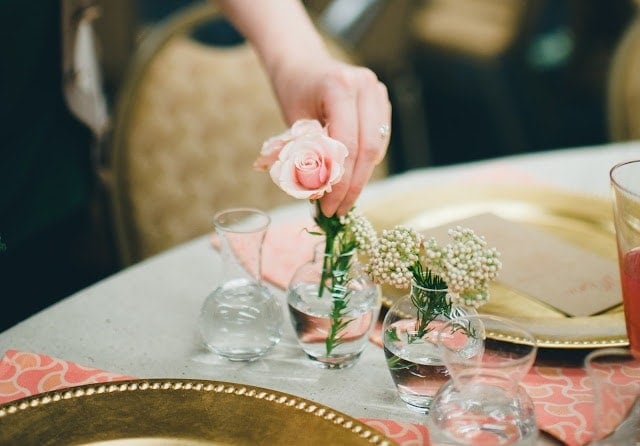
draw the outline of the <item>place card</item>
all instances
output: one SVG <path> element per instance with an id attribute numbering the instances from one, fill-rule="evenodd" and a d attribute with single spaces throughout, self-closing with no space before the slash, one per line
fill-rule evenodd
<path id="1" fill-rule="evenodd" d="M 503 267 L 498 276 L 498 281 L 526 295 L 553 307 L 568 316 L 579 317 L 589 316 L 600 313 L 621 303 L 621 292 L 618 266 L 616 262 L 563 240 L 545 231 L 523 224 L 507 220 L 493 214 L 488 213 L 477 215 L 423 231 L 427 237 L 434 236 L 443 245 L 451 242 L 447 235 L 447 230 L 458 225 L 472 228 L 477 235 L 484 236 L 489 245 L 498 249 Z"/>

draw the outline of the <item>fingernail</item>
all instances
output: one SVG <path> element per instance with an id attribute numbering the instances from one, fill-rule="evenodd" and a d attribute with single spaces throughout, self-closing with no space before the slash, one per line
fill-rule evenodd
<path id="1" fill-rule="evenodd" d="M 322 213 L 326 216 L 332 216 L 336 211 L 333 207 L 329 207 L 323 203 L 321 206 Z"/>

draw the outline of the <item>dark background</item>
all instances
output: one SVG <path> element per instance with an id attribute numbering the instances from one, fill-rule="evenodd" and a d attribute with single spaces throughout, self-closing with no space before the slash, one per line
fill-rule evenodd
<path id="1" fill-rule="evenodd" d="M 489 60 L 447 49 L 446 43 L 436 48 L 415 36 L 411 24 L 417 9 L 429 5 L 429 1 L 392 0 L 373 2 L 377 5 L 350 28 L 333 35 L 342 39 L 389 87 L 394 110 L 393 132 L 388 157 L 391 173 L 424 166 L 444 165 L 499 156 L 608 142 L 606 103 L 607 74 L 611 56 L 621 35 L 634 13 L 632 0 L 593 1 L 573 0 L 533 1 L 535 12 L 526 17 L 508 49 Z M 112 274 L 119 269 L 100 190 L 96 187 L 89 205 L 32 236 L 18 246 L 3 237 L 0 215 L 0 258 L 0 298 L 17 308 L 5 311 L 0 317 L 0 331 L 64 297 Z M 98 24 L 100 34 L 109 36 L 102 51 L 105 74 L 105 88 L 111 100 L 115 96 L 136 43 L 148 28 L 191 2 L 146 0 L 130 1 L 112 0 L 103 2 L 103 15 Z M 321 25 L 326 6 L 340 2 L 319 0 L 305 2 Z M 12 69 L 8 62 L 3 69 Z"/>

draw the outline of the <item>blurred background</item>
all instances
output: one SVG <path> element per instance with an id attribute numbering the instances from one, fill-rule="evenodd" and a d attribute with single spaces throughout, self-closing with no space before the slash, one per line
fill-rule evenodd
<path id="1" fill-rule="evenodd" d="M 634 0 L 593 1 L 569 0 L 308 0 L 304 2 L 320 29 L 360 63 L 373 69 L 389 88 L 393 107 L 392 138 L 387 160 L 389 173 L 398 173 L 414 168 L 443 165 L 507 155 L 605 143 L 611 140 L 607 118 L 607 84 L 611 58 L 635 11 Z M 0 319 L 0 328 L 16 322 L 59 299 L 112 274 L 124 266 L 116 246 L 103 192 L 98 184 L 90 192 L 90 204 L 73 215 L 73 219 L 53 218 L 48 228 L 38 228 L 18 239 L 3 229 L 3 220 L 9 221 L 9 213 L 0 217 L 0 240 L 5 249 L 0 252 L 0 296 L 22 300 L 21 310 Z M 152 29 L 198 0 L 99 0 L 90 20 L 95 26 L 105 98 L 108 108 L 113 111 L 140 44 Z M 242 40 L 228 24 L 218 22 L 215 30 L 202 37 L 232 44 Z M 93 165 L 89 146 L 83 162 Z M 256 153 L 262 141 L 262 136 L 255 141 Z M 100 172 L 96 172 L 96 184 L 100 183 Z"/>
<path id="2" fill-rule="evenodd" d="M 608 140 L 605 110 L 605 93 L 608 69 L 613 50 L 634 13 L 634 0 L 616 0 L 606 3 L 571 0 L 306 0 L 306 5 L 317 19 L 318 25 L 352 50 L 362 63 L 372 68 L 391 90 L 396 122 L 394 126 L 394 150 L 390 152 L 391 169 L 397 171 L 428 165 L 441 165 L 508 154 L 600 143 Z M 156 22 L 183 5 L 184 1 L 162 1 L 138 0 L 138 19 L 143 24 Z"/>

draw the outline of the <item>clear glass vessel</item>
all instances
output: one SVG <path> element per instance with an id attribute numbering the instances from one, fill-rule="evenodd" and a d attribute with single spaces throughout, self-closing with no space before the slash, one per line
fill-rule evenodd
<path id="1" fill-rule="evenodd" d="M 441 307 L 432 303 L 447 301 L 448 289 L 427 289 L 413 283 L 410 292 L 399 299 L 392 305 L 385 316 L 382 327 L 383 346 L 388 368 L 400 397 L 410 409 L 422 413 L 428 413 L 431 401 L 438 390 L 450 377 L 442 360 L 437 345 L 437 337 L 441 327 L 450 319 L 469 314 L 477 314 L 474 309 L 449 304 L 446 312 L 435 311 L 435 307 Z M 420 309 L 415 302 L 428 300 L 433 304 Z"/>
<path id="2" fill-rule="evenodd" d="M 534 336 L 524 328 L 504 318 L 481 314 L 454 319 L 445 324 L 438 335 L 438 342 L 444 363 L 452 378 L 439 389 L 432 402 L 427 425 L 431 436 L 433 446 L 466 445 L 480 446 L 523 445 L 533 446 L 537 443 L 538 432 L 533 402 L 520 383 L 531 367 L 537 354 L 537 344 Z"/>
<path id="3" fill-rule="evenodd" d="M 364 272 L 355 252 L 342 253 L 334 264 L 343 266 L 334 269 L 324 277 L 322 273 L 325 257 L 322 247 L 317 247 L 313 260 L 302 265 L 294 274 L 287 290 L 287 299 L 290 317 L 298 342 L 306 354 L 317 365 L 324 368 L 346 368 L 356 363 L 369 342 L 369 337 L 378 317 L 381 305 L 381 294 L 379 286 L 373 283 Z"/>
<path id="4" fill-rule="evenodd" d="M 640 369 L 640 356 L 634 355 L 633 351 L 627 348 L 605 348 L 592 351 L 584 358 L 584 366 L 590 381 L 593 393 L 593 418 L 592 439 L 589 446 L 603 446 L 636 445 L 640 444 L 640 380 L 638 376 Z"/>
<path id="5" fill-rule="evenodd" d="M 205 346 L 214 353 L 233 361 L 249 361 L 254 360 L 266 354 L 280 341 L 282 333 L 282 309 L 276 298 L 262 283 L 261 264 L 262 244 L 271 218 L 262 211 L 251 208 L 235 208 L 221 211 L 214 216 L 214 224 L 218 238 L 223 268 L 222 282 L 207 297 L 201 309 L 199 320 L 199 329 Z"/>

